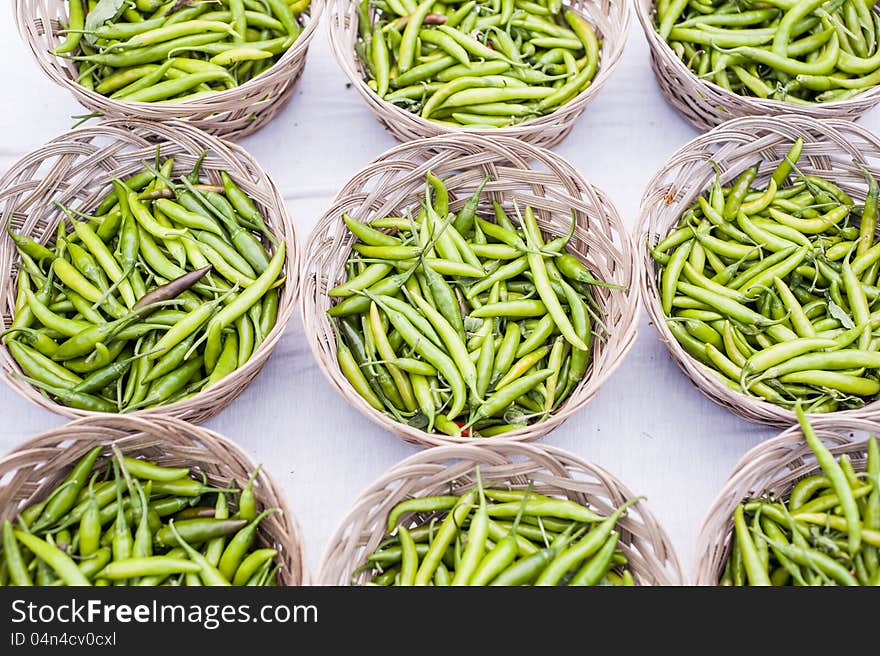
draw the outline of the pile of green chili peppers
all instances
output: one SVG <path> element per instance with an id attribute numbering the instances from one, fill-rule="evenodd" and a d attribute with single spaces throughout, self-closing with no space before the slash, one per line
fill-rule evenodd
<path id="1" fill-rule="evenodd" d="M 563 8 L 561 0 L 471 0 L 447 4 L 436 0 L 361 0 L 358 12 L 359 37 L 355 47 L 371 88 L 384 100 L 431 121 L 454 126 L 503 127 L 548 114 L 589 87 L 599 66 L 600 44 L 592 26 L 576 12 Z"/>
<path id="2" fill-rule="evenodd" d="M 845 454 L 836 459 L 818 437 L 798 405 L 799 424 L 823 472 L 800 479 L 785 499 L 776 499 L 769 496 L 745 501 L 737 506 L 734 513 L 734 530 L 730 553 L 720 579 L 720 585 L 752 586 L 815 585 L 880 586 L 880 449 L 875 435 L 869 438 L 866 471 L 860 474 L 854 470 L 851 460 Z"/>
<path id="3" fill-rule="evenodd" d="M 260 523 L 278 508 L 260 511 L 253 487 L 256 470 L 242 490 L 214 488 L 193 477 L 190 468 L 165 467 L 143 459 L 123 456 L 118 450 L 108 458 L 100 457 L 105 447 L 97 446 L 84 455 L 46 499 L 25 508 L 14 521 L 2 521 L 2 558 L 0 562 L 0 585 L 23 586 L 200 585 L 276 586 L 279 566 L 275 547 L 258 547 Z"/>
<path id="4" fill-rule="evenodd" d="M 414 498 L 399 503 L 392 508 L 387 519 L 387 537 L 367 559 L 367 563 L 354 574 L 370 571 L 368 585 L 381 586 L 594 586 L 599 585 L 632 586 L 634 581 L 619 543 L 618 522 L 638 499 L 629 500 L 605 518 L 576 501 L 534 493 L 530 487 L 510 489 L 483 487 L 478 477 L 478 486 L 454 494 Z M 410 521 L 400 522 L 404 516 Z"/>
<path id="5" fill-rule="evenodd" d="M 738 94 L 802 104 L 820 103 L 846 100 L 880 84 L 880 50 L 878 44 L 880 17 L 875 11 L 873 2 L 865 0 L 660 0 L 656 4 L 655 27 L 677 55 L 697 76 Z"/>
<path id="6" fill-rule="evenodd" d="M 660 302 L 668 328 L 687 353 L 706 366 L 734 391 L 746 393 L 790 409 L 799 400 L 813 413 L 860 407 L 880 394 L 880 317 L 878 277 L 880 270 L 880 240 L 875 233 L 878 208 L 878 184 L 870 172 L 860 166 L 867 180 L 866 202 L 859 204 L 826 178 L 801 174 L 795 166 L 804 143 L 798 138 L 763 188 L 752 187 L 760 165 L 749 167 L 728 188 L 721 185 L 718 176 L 712 188 L 684 213 L 676 230 L 650 250 L 658 266 Z"/>
<path id="7" fill-rule="evenodd" d="M 179 0 L 69 0 L 68 24 L 62 32 L 67 37 L 53 52 L 77 62 L 79 67 L 78 84 L 114 99 L 130 102 L 171 102 L 207 96 L 218 91 L 236 87 L 256 77 L 269 68 L 291 47 L 303 30 L 298 16 L 308 8 L 309 0 L 222 0 L 215 3 Z"/>
<path id="8" fill-rule="evenodd" d="M 616 286 L 596 280 L 578 259 L 564 250 L 575 228 L 567 235 L 545 242 L 531 208 L 525 207 L 518 228 L 496 201 L 494 222 L 476 215 L 485 179 L 456 214 L 449 211 L 450 198 L 443 181 L 428 172 L 424 200 L 415 216 L 378 218 L 366 225 L 345 214 L 345 224 L 357 239 L 347 265 L 347 279 L 329 291 L 329 296 L 340 299 L 328 312 L 337 330 L 337 358 L 341 370 L 356 391 L 371 405 L 396 420 L 421 429 L 456 436 L 492 436 L 544 420 L 565 401 L 586 374 L 591 355 L 592 317 L 602 324 L 590 290 L 591 285 Z"/>
<path id="9" fill-rule="evenodd" d="M 113 179 L 113 188 L 90 215 L 60 205 L 68 219 L 60 222 L 54 246 L 45 246 L 7 227 L 19 253 L 16 307 L 11 325 L 1 337 L 23 373 L 12 373 L 42 391 L 51 399 L 76 409 L 103 412 L 126 412 L 163 405 L 188 398 L 215 384 L 245 364 L 276 323 L 286 246 L 269 232 L 258 208 L 224 171 L 221 175 L 223 186 L 199 183 L 199 164 L 188 174 L 172 180 L 173 160 L 158 157 L 155 166 L 145 163 L 145 169 L 125 180 Z M 276 244 L 270 257 L 262 240 Z"/>

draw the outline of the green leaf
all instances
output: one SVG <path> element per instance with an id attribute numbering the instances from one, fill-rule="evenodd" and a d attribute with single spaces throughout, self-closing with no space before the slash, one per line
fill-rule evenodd
<path id="1" fill-rule="evenodd" d="M 846 311 L 830 299 L 828 299 L 828 310 L 830 315 L 841 323 L 845 328 L 850 329 L 855 327 L 855 324 L 853 320 Z"/>
<path id="2" fill-rule="evenodd" d="M 94 34 L 95 30 L 103 25 L 108 21 L 115 19 L 122 13 L 126 4 L 125 0 L 99 0 L 94 9 L 87 14 L 85 22 L 85 37 L 88 42 L 93 45 L 96 43 L 97 38 Z"/>
<path id="3" fill-rule="evenodd" d="M 414 415 L 407 421 L 407 425 L 417 429 L 426 430 L 429 422 L 427 417 L 420 411 L 419 411 Z"/>
<path id="4" fill-rule="evenodd" d="M 479 331 L 483 324 L 483 320 L 479 318 L 475 318 L 468 315 L 464 317 L 463 321 L 463 325 L 465 329 L 468 333 L 475 333 Z"/>

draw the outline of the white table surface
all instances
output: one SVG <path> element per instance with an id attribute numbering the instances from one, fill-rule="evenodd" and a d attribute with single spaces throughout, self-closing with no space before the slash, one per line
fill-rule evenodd
<path id="1" fill-rule="evenodd" d="M 642 496 L 670 537 L 686 576 L 690 580 L 699 526 L 733 466 L 747 450 L 778 431 L 741 420 L 703 397 L 674 364 L 642 309 L 638 338 L 625 360 L 588 406 L 542 440 L 604 467 Z M 316 365 L 304 335 L 298 312 L 262 372 L 238 400 L 205 425 L 236 441 L 279 482 L 301 529 L 308 566 L 315 575 L 330 538 L 359 493 L 382 473 L 418 449 L 373 425 L 335 393 Z M 372 116 L 335 61 L 330 49 L 324 20 L 310 47 L 307 66 L 291 101 L 265 128 L 239 142 L 258 159 L 281 188 L 302 243 L 342 185 L 369 161 L 397 143 Z M 650 69 L 647 43 L 634 16 L 625 52 L 614 73 L 568 137 L 555 150 L 573 164 L 587 180 L 608 192 L 628 228 L 635 227 L 642 190 L 657 168 L 697 133 L 665 103 Z M 72 116 L 86 113 L 71 95 L 44 75 L 17 34 L 10 11 L 0 23 L 0 35 L 7 79 L 0 101 L 0 170 L 5 171 L 15 160 L 73 126 Z M 64 425 L 65 419 L 35 406 L 0 384 L 0 453 L 6 453 L 36 433 Z M 860 120 L 867 128 L 880 131 L 880 114 L 875 110 Z"/>

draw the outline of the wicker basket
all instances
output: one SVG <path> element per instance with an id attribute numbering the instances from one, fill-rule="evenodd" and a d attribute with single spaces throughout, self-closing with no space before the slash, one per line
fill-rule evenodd
<path id="1" fill-rule="evenodd" d="M 20 33 L 40 67 L 54 82 L 68 89 L 83 106 L 107 118 L 132 117 L 163 122 L 176 119 L 189 121 L 206 132 L 235 141 L 254 132 L 272 119 L 290 98 L 306 63 L 309 46 L 320 20 L 325 0 L 312 0 L 308 9 L 303 13 L 304 29 L 291 48 L 285 52 L 271 68 L 240 86 L 205 97 L 165 104 L 120 101 L 109 98 L 77 84 L 77 62 L 54 55 L 52 51 L 66 38 L 59 32 L 67 22 L 68 0 L 14 0 L 14 16 Z"/>
<path id="2" fill-rule="evenodd" d="M 781 101 L 745 96 L 733 93 L 711 82 L 698 78 L 673 51 L 658 33 L 653 23 L 655 1 L 651 0 L 634 0 L 635 10 L 649 46 L 652 66 L 657 83 L 666 100 L 676 109 L 685 120 L 700 131 L 705 131 L 723 122 L 737 117 L 755 115 L 776 116 L 794 112 L 818 119 L 830 119 L 834 118 L 855 120 L 880 103 L 880 87 L 875 87 L 849 100 L 808 105 L 796 105 Z"/>
<path id="3" fill-rule="evenodd" d="M 83 211 L 95 206 L 111 186 L 111 177 L 124 178 L 142 169 L 142 162 L 155 160 L 157 146 L 163 156 L 174 156 L 175 171 L 189 171 L 200 153 L 210 151 L 202 166 L 202 174 L 220 184 L 219 172 L 224 169 L 248 195 L 253 198 L 264 215 L 269 228 L 286 246 L 287 254 L 283 272 L 287 279 L 281 290 L 276 324 L 246 364 L 207 390 L 188 400 L 132 413 L 171 415 L 197 423 L 214 416 L 234 400 L 260 371 L 283 333 L 297 300 L 299 273 L 298 239 L 279 190 L 269 176 L 251 156 L 239 146 L 208 135 L 190 124 L 179 122 L 154 123 L 137 119 L 109 119 L 90 127 L 82 128 L 61 135 L 17 162 L 0 179 L 0 219 L 5 227 L 10 220 L 14 230 L 44 244 L 54 239 L 56 228 L 63 214 L 52 205 L 55 200 Z M 14 243 L 4 232 L 0 240 L 0 291 L 1 295 L 0 331 L 10 326 L 15 305 L 17 252 Z M 72 418 L 97 414 L 68 407 L 50 400 L 33 387 L 11 376 L 19 368 L 4 346 L 0 351 L 4 380 L 20 394 L 46 409 Z"/>
<path id="4" fill-rule="evenodd" d="M 457 491 L 475 486 L 475 467 L 479 465 L 482 482 L 524 489 L 531 480 L 535 492 L 576 501 L 606 515 L 635 495 L 609 472 L 560 449 L 505 440 L 480 445 L 452 445 L 432 448 L 414 454 L 393 467 L 361 493 L 331 539 L 322 561 L 316 581 L 317 585 L 362 585 L 370 576 L 365 571 L 352 580 L 352 574 L 377 547 L 384 537 L 388 512 L 397 503 L 409 498 L 449 493 L 450 485 Z M 642 500 L 632 506 L 619 524 L 621 545 L 637 585 L 683 585 L 682 573 L 670 540 Z"/>
<path id="5" fill-rule="evenodd" d="M 806 441 L 799 426 L 793 426 L 777 436 L 758 445 L 745 454 L 733 470 L 724 486 L 707 513 L 699 532 L 695 554 L 694 576 L 696 585 L 713 586 L 718 584 L 728 556 L 733 532 L 733 511 L 743 499 L 758 497 L 767 491 L 781 498 L 785 497 L 799 480 L 822 471 Z M 864 471 L 867 451 L 867 437 L 871 434 L 880 435 L 880 424 L 865 419 L 835 417 L 811 419 L 811 424 L 820 438 L 836 457 L 845 454 L 849 456 L 856 471 Z"/>
<path id="6" fill-rule="evenodd" d="M 722 184 L 727 184 L 747 168 L 761 159 L 761 170 L 754 184 L 761 187 L 799 135 L 806 141 L 797 167 L 806 174 L 822 175 L 841 187 L 858 202 L 864 201 L 866 188 L 865 177 L 854 164 L 853 160 L 861 162 L 876 175 L 880 172 L 880 138 L 856 124 L 845 120 L 820 121 L 807 117 L 790 115 L 779 117 L 744 117 L 730 121 L 689 142 L 676 152 L 648 183 L 641 202 L 636 247 L 639 253 L 642 297 L 654 325 L 675 361 L 697 387 L 709 398 L 747 420 L 785 428 L 797 423 L 795 412 L 758 398 L 730 390 L 719 379 L 714 372 L 687 354 L 668 329 L 659 299 L 655 263 L 648 249 L 670 233 L 683 213 L 714 182 L 715 170 L 711 162 L 716 162 L 722 171 Z M 858 409 L 836 411 L 833 416 L 877 417 L 880 412 L 880 400 L 876 400 Z"/>
<path id="7" fill-rule="evenodd" d="M 243 450 L 226 437 L 172 417 L 129 417 L 117 415 L 107 415 L 79 419 L 31 438 L 0 459 L 0 519 L 13 519 L 27 506 L 42 499 L 64 479 L 73 464 L 94 446 L 103 445 L 117 447 L 124 455 L 133 457 L 142 456 L 161 465 L 173 467 L 190 467 L 206 475 L 210 484 L 224 486 L 233 481 L 242 486 L 257 466 Z M 282 512 L 269 514 L 260 525 L 258 544 L 278 549 L 279 584 L 289 586 L 309 585 L 309 580 L 300 528 L 281 491 L 262 466 L 253 484 L 258 502 L 262 508 L 277 507 Z"/>
<path id="8" fill-rule="evenodd" d="M 479 212 L 491 216 L 491 199 L 499 202 L 512 214 L 514 200 L 521 207 L 531 205 L 543 231 L 556 236 L 566 233 L 570 225 L 570 208 L 577 211 L 577 226 L 567 249 L 586 263 L 600 279 L 624 286 L 624 290 L 595 288 L 596 299 L 610 333 L 595 341 L 592 360 L 584 379 L 562 406 L 545 421 L 503 435 L 508 439 L 535 440 L 547 433 L 585 405 L 625 357 L 636 336 L 638 297 L 631 240 L 608 196 L 585 181 L 568 162 L 551 152 L 511 138 L 487 139 L 479 135 L 459 134 L 403 143 L 381 155 L 346 183 L 308 238 L 300 307 L 306 334 L 321 370 L 341 395 L 368 418 L 407 441 L 421 446 L 468 442 L 475 438 L 431 434 L 395 421 L 370 406 L 351 386 L 338 368 L 334 330 L 326 312 L 332 304 L 327 291 L 341 281 L 354 238 L 341 219 L 343 212 L 362 222 L 385 216 L 397 216 L 406 208 L 416 206 L 424 190 L 426 172 L 430 171 L 444 179 L 451 195 L 450 211 L 458 211 L 484 177 L 490 176 Z"/>
<path id="9" fill-rule="evenodd" d="M 558 144 L 570 133 L 576 121 L 609 78 L 621 57 L 628 36 L 631 17 L 629 0 L 564 0 L 564 6 L 578 12 L 590 21 L 602 43 L 598 71 L 589 87 L 563 106 L 548 115 L 528 120 L 513 126 L 493 129 L 455 128 L 434 123 L 383 100 L 367 85 L 364 70 L 355 52 L 355 46 L 358 36 L 357 0 L 330 0 L 328 7 L 328 25 L 331 48 L 336 59 L 379 122 L 396 138 L 401 141 L 452 133 L 468 132 L 493 136 L 508 136 L 549 148 Z"/>

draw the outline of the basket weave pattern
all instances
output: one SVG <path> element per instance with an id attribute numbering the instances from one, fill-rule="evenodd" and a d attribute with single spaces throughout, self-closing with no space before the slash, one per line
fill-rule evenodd
<path id="1" fill-rule="evenodd" d="M 574 500 L 605 516 L 635 495 L 611 474 L 560 449 L 505 440 L 479 445 L 452 445 L 427 449 L 407 458 L 391 469 L 361 493 L 331 539 L 316 580 L 317 585 L 359 585 L 369 579 L 365 571 L 352 581 L 352 574 L 376 548 L 385 535 L 387 515 L 395 504 L 409 498 L 449 493 L 451 484 L 457 493 L 476 485 L 475 467 L 479 466 L 483 485 L 524 489 L 533 480 L 533 492 Z M 682 573 L 670 540 L 642 500 L 629 508 L 627 514 L 619 523 L 621 547 L 628 558 L 628 566 L 637 585 L 682 585 Z"/>
<path id="2" fill-rule="evenodd" d="M 620 59 L 627 39 L 631 20 L 629 0 L 565 0 L 564 6 L 579 13 L 593 25 L 602 44 L 598 69 L 592 83 L 576 97 L 550 114 L 507 127 L 491 129 L 450 127 L 434 123 L 383 100 L 366 83 L 365 73 L 355 51 L 358 34 L 357 0 L 328 0 L 328 28 L 331 47 L 335 58 L 376 118 L 398 140 L 403 141 L 465 131 L 490 136 L 508 136 L 549 148 L 561 142 L 570 132 L 590 101 L 597 95 L 609 78 Z"/>
<path id="3" fill-rule="evenodd" d="M 711 506 L 700 528 L 695 555 L 694 575 L 696 585 L 713 586 L 718 584 L 729 553 L 733 531 L 733 512 L 741 501 L 768 493 L 783 499 L 800 479 L 822 472 L 812 451 L 806 443 L 799 426 L 793 426 L 777 436 L 751 449 L 734 468 L 723 488 Z M 844 453 L 849 456 L 856 471 L 865 471 L 867 439 L 855 434 L 880 434 L 880 423 L 854 418 L 825 417 L 811 420 L 811 424 L 822 441 L 837 458 Z"/>
<path id="4" fill-rule="evenodd" d="M 728 184 L 747 168 L 761 160 L 761 169 L 754 183 L 755 187 L 764 187 L 771 173 L 798 136 L 803 137 L 805 144 L 797 166 L 803 173 L 822 176 L 838 185 L 857 202 L 864 202 L 867 185 L 864 176 L 852 162 L 858 161 L 876 175 L 880 172 L 880 139 L 855 123 L 842 120 L 819 121 L 808 117 L 791 115 L 782 117 L 746 117 L 727 122 L 683 146 L 648 183 L 641 202 L 636 247 L 640 264 L 642 297 L 655 328 L 677 364 L 705 396 L 747 420 L 782 427 L 792 426 L 797 421 L 794 412 L 756 397 L 732 391 L 710 370 L 687 354 L 668 329 L 660 302 L 655 263 L 649 250 L 672 231 L 682 215 L 714 181 L 713 161 L 721 168 L 721 184 Z M 880 400 L 875 400 L 858 409 L 836 411 L 833 416 L 880 417 Z"/>
<path id="5" fill-rule="evenodd" d="M 134 117 L 158 121 L 187 120 L 206 132 L 232 140 L 237 140 L 256 131 L 273 118 L 290 98 L 306 63 L 308 50 L 323 11 L 324 0 L 312 0 L 309 7 L 301 15 L 304 29 L 295 42 L 267 71 L 238 87 L 218 92 L 210 96 L 166 104 L 121 101 L 108 98 L 77 83 L 78 70 L 76 62 L 54 55 L 52 51 L 64 40 L 65 35 L 59 32 L 67 23 L 67 0 L 14 0 L 14 15 L 19 32 L 42 70 L 57 84 L 69 90 L 83 106 L 106 117 Z"/>
<path id="6" fill-rule="evenodd" d="M 280 288 L 277 322 L 265 340 L 244 365 L 209 389 L 188 400 L 132 413 L 173 415 L 197 423 L 207 420 L 231 403 L 260 371 L 283 333 L 297 300 L 299 273 L 299 257 L 297 236 L 278 188 L 256 161 L 239 146 L 211 136 L 184 122 L 154 123 L 137 119 L 114 119 L 63 134 L 18 161 L 0 179 L 0 219 L 5 227 L 10 221 L 14 230 L 44 244 L 54 240 L 57 226 L 63 215 L 53 204 L 53 200 L 85 212 L 94 207 L 111 188 L 112 177 L 125 178 L 143 169 L 143 162 L 154 162 L 158 146 L 163 157 L 174 157 L 175 174 L 190 170 L 201 152 L 210 151 L 202 166 L 202 176 L 221 185 L 219 172 L 225 170 L 256 203 L 273 234 L 286 245 L 285 284 Z M 17 250 L 5 232 L 0 239 L 0 309 L 0 331 L 11 325 L 15 306 Z M 55 403 L 31 386 L 10 376 L 18 367 L 5 347 L 0 352 L 4 380 L 20 394 L 46 409 L 71 418 L 96 414 Z"/>
<path id="7" fill-rule="evenodd" d="M 404 143 L 384 153 L 356 175 L 344 186 L 308 238 L 304 263 L 301 309 L 306 334 L 319 366 L 336 390 L 351 404 L 376 423 L 405 440 L 422 446 L 468 442 L 476 438 L 430 434 L 397 422 L 371 407 L 351 386 L 340 371 L 336 358 L 336 340 L 332 324 L 326 313 L 332 303 L 327 291 L 342 281 L 354 238 L 341 219 L 344 212 L 363 222 L 384 216 L 399 216 L 417 206 L 424 193 L 426 172 L 430 171 L 444 180 L 450 194 L 450 212 L 457 212 L 484 177 L 489 176 L 478 213 L 492 216 L 491 201 L 499 201 L 511 217 L 515 203 L 521 208 L 532 206 L 542 231 L 555 236 L 566 234 L 570 226 L 572 208 L 577 212 L 577 225 L 567 250 L 584 262 L 599 279 L 623 285 L 623 290 L 594 287 L 595 298 L 609 332 L 594 339 L 591 363 L 583 380 L 564 403 L 548 420 L 505 434 L 506 439 L 537 440 L 585 405 L 621 362 L 635 340 L 638 296 L 632 241 L 608 196 L 582 179 L 572 166 L 554 153 L 513 139 L 500 137 L 490 141 L 477 135 L 460 134 Z"/>
<path id="8" fill-rule="evenodd" d="M 73 465 L 93 447 L 105 444 L 108 448 L 104 455 L 111 455 L 110 446 L 115 444 L 125 456 L 142 457 L 168 467 L 189 467 L 206 475 L 210 485 L 226 486 L 232 481 L 242 487 L 257 466 L 243 450 L 228 439 L 214 432 L 171 417 L 129 417 L 117 415 L 106 415 L 76 420 L 60 428 L 45 432 L 28 440 L 0 459 L 0 519 L 14 519 L 25 507 L 45 498 L 62 481 Z M 269 514 L 261 523 L 258 538 L 259 545 L 278 549 L 277 560 L 282 566 L 279 572 L 279 584 L 289 586 L 307 585 L 309 580 L 301 538 L 301 531 L 280 490 L 262 467 L 254 482 L 255 495 L 263 508 L 278 507 L 282 512 Z"/>
<path id="9" fill-rule="evenodd" d="M 798 105 L 775 100 L 743 96 L 729 91 L 709 81 L 699 79 L 674 52 L 659 34 L 653 24 L 655 0 L 634 0 L 636 14 L 641 25 L 650 49 L 651 63 L 658 86 L 666 99 L 686 121 L 699 130 L 704 131 L 733 118 L 752 115 L 775 116 L 794 112 L 817 119 L 840 119 L 855 120 L 880 103 L 880 87 L 874 87 L 855 97 L 844 101 Z"/>

